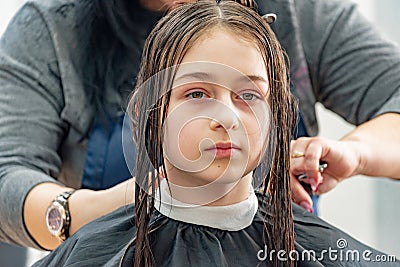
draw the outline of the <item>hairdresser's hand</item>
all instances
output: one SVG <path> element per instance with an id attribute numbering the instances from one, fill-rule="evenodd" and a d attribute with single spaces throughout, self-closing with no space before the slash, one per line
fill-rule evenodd
<path id="1" fill-rule="evenodd" d="M 134 178 L 133 178 L 105 190 L 96 191 L 84 189 L 77 190 L 70 198 L 69 201 L 71 216 L 70 236 L 73 234 L 83 226 L 88 223 L 123 206 L 134 203 L 134 197 L 135 185 Z"/>
<path id="2" fill-rule="evenodd" d="M 94 220 L 123 206 L 134 203 L 135 189 L 135 177 L 130 179 L 105 190 L 96 191 L 84 189 L 78 190 L 70 197 L 69 202 L 71 215 L 72 221 L 71 219 L 70 234 L 72 235 L 84 225 Z M 161 179 L 165 177 L 160 169 L 160 173 Z M 154 186 L 158 188 L 158 185 Z"/>
<path id="3" fill-rule="evenodd" d="M 338 183 L 344 179 L 357 174 L 360 167 L 360 156 L 358 152 L 359 143 L 346 141 L 336 141 L 318 137 L 303 137 L 291 142 L 291 165 L 290 170 L 292 197 L 295 202 L 310 212 L 312 211 L 312 202 L 310 196 L 300 183 L 298 177 L 303 174 L 306 174 L 307 178 L 301 181 L 311 185 L 312 190 L 317 194 L 321 194 L 329 191 L 335 187 Z M 321 174 L 318 168 L 320 161 L 326 162 L 327 166 Z"/>
<path id="4" fill-rule="evenodd" d="M 71 216 L 70 234 L 71 235 L 84 225 L 122 206 L 132 203 L 134 200 L 134 194 L 135 184 L 133 178 L 106 190 L 96 191 L 85 189 L 77 190 L 69 199 L 69 205 Z M 58 195 L 63 192 L 72 190 L 72 188 L 68 188 L 55 183 L 40 183 L 32 189 L 27 196 L 24 205 L 24 222 L 29 232 L 39 245 L 46 249 L 51 250 L 55 249 L 60 243 L 58 239 L 54 237 L 48 232 L 45 221 L 46 213 L 48 207 L 53 199 Z"/>

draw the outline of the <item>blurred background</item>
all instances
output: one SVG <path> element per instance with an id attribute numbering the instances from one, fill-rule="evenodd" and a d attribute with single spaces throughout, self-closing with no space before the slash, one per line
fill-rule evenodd
<path id="1" fill-rule="evenodd" d="M 322 196 L 319 204 L 320 216 L 337 227 L 347 232 L 357 239 L 377 249 L 396 256 L 400 259 L 400 210 L 399 206 L 400 200 L 400 183 L 389 179 L 374 179 L 362 176 L 358 176 L 343 182 L 334 190 Z M 400 14 L 400 0 L 355 0 L 358 4 L 361 11 L 388 39 L 400 44 Z M 29 266 L 45 253 L 31 249 L 27 250 L 5 244 L 0 243 L 0 267 L 20 267 Z M 351 130 L 353 127 L 334 114 L 324 109 L 323 105 L 316 105 L 320 127 L 320 135 L 329 138 L 338 139 Z M 1 0 L 0 5 L 0 35 L 2 34 L 13 15 L 27 0 Z"/>

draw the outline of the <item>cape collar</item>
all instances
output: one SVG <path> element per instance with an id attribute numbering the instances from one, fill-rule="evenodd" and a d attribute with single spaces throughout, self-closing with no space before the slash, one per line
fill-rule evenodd
<path id="1" fill-rule="evenodd" d="M 155 208 L 163 215 L 175 220 L 198 225 L 206 226 L 223 230 L 234 231 L 238 231 L 247 227 L 251 224 L 258 209 L 258 200 L 252 187 L 249 190 L 250 196 L 241 202 L 225 206 L 206 206 L 189 204 L 178 201 L 171 196 L 169 192 L 167 181 L 164 179 L 161 183 L 155 195 Z M 160 192 L 161 194 L 161 202 L 160 199 Z"/>

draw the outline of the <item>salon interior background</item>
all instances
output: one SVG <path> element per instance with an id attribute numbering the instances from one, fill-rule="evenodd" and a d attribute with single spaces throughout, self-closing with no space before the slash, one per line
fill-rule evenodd
<path id="1" fill-rule="evenodd" d="M 400 216 L 400 209 L 398 203 L 400 203 L 400 182 L 393 181 L 388 179 L 373 179 L 359 176 L 343 182 L 336 189 L 322 197 L 320 203 L 320 211 L 321 217 L 366 243 L 383 251 L 400 257 L 400 230 L 399 226 Z M 400 18 L 398 14 L 400 4 L 400 0 L 356 0 L 365 16 L 370 20 L 391 40 L 400 44 Z M 320 135 L 331 138 L 338 139 L 353 128 L 336 116 L 319 105 L 317 109 L 319 121 L 321 128 Z M 22 0 L 2 0 L 0 4 L 0 35 L 4 31 L 9 20 L 19 7 L 26 1 Z M 41 255 L 31 249 L 28 254 L 28 267 L 36 257 Z M 0 267 L 2 262 L 0 250 Z"/>

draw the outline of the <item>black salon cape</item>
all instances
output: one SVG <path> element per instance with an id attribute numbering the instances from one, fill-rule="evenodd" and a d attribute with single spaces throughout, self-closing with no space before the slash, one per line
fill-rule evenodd
<path id="1" fill-rule="evenodd" d="M 170 219 L 156 211 L 151 221 L 153 230 L 151 234 L 153 252 L 157 266 L 169 266 L 176 267 L 199 266 L 209 267 L 216 266 L 272 266 L 268 261 L 263 259 L 270 250 L 265 248 L 263 240 L 263 219 L 266 212 L 259 194 L 259 207 L 251 225 L 241 231 L 229 231 L 191 224 Z M 135 229 L 134 224 L 134 206 L 130 205 L 119 209 L 88 224 L 68 239 L 60 246 L 46 257 L 32 266 L 54 266 L 133 266 Z M 295 235 L 295 248 L 300 256 L 297 266 L 400 266 L 400 261 L 380 263 L 374 261 L 376 256 L 383 254 L 363 244 L 293 203 Z M 301 261 L 301 256 L 304 250 L 314 250 L 317 257 L 310 260 L 307 256 Z M 346 257 L 346 251 L 359 251 L 360 259 L 350 256 Z M 363 252 L 369 250 L 366 255 L 372 260 L 367 262 L 362 256 Z M 346 246 L 342 249 L 338 248 L 338 239 L 341 247 Z M 322 250 L 326 250 L 322 258 L 321 254 Z M 329 254 L 329 247 L 331 251 L 331 258 Z"/>

